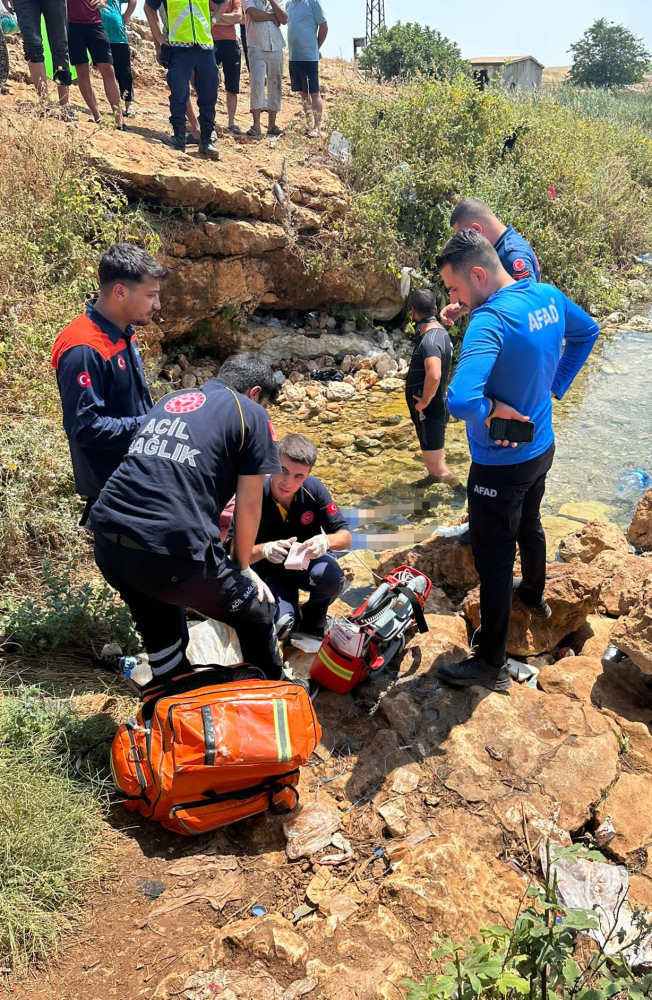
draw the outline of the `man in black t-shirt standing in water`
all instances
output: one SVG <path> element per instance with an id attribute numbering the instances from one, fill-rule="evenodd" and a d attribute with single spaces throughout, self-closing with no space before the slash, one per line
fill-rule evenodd
<path id="1" fill-rule="evenodd" d="M 458 478 L 446 467 L 444 452 L 445 434 L 448 417 L 445 401 L 445 396 L 451 368 L 452 348 L 450 337 L 437 320 L 434 293 L 426 288 L 415 292 L 411 299 L 412 317 L 416 325 L 416 338 L 406 382 L 406 401 L 416 430 L 428 476 L 412 484 L 417 487 L 423 487 L 442 482 L 452 487 L 460 485 Z"/>

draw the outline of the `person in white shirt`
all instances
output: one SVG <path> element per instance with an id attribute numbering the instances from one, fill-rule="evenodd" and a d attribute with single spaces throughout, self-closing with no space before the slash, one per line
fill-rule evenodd
<path id="1" fill-rule="evenodd" d="M 246 20 L 247 44 L 249 57 L 250 79 L 250 108 L 254 122 L 246 135 L 259 140 L 262 136 L 260 124 L 262 110 L 268 110 L 267 136 L 279 136 L 284 133 L 276 124 L 276 117 L 281 108 L 281 99 L 283 72 L 283 50 L 286 45 L 279 25 L 287 23 L 288 16 L 275 0 L 243 0 L 242 5 Z M 264 93 L 267 84 L 267 97 Z"/>

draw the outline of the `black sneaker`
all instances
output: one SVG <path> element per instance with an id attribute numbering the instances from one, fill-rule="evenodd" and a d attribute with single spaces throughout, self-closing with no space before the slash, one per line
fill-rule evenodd
<path id="1" fill-rule="evenodd" d="M 455 663 L 440 666 L 438 676 L 441 681 L 454 686 L 482 686 L 490 690 L 499 691 L 508 690 L 511 686 L 509 671 L 505 665 L 498 667 L 488 664 L 479 655 L 472 655 L 463 660 Z"/>
<path id="2" fill-rule="evenodd" d="M 525 597 L 522 588 L 522 579 L 518 578 L 514 580 L 514 587 L 513 591 L 514 595 L 530 612 L 533 617 L 542 620 L 546 620 L 550 618 L 552 613 L 551 608 L 542 596 L 538 601 L 533 601 L 530 596 Z"/>

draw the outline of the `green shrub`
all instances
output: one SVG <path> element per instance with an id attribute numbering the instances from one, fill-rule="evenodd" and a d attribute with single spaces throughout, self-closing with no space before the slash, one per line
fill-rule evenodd
<path id="1" fill-rule="evenodd" d="M 417 76 L 424 76 L 442 80 L 452 80 L 469 73 L 469 64 L 462 60 L 459 46 L 434 29 L 415 23 L 403 23 L 399 22 L 389 28 L 384 26 L 373 36 L 359 57 L 359 66 L 363 69 L 375 71 L 381 79 L 388 80 L 397 78 L 406 79 Z"/>
<path id="2" fill-rule="evenodd" d="M 586 119 L 597 119 L 616 125 L 623 125 L 630 129 L 637 129 L 644 133 L 648 138 L 652 138 L 652 89 L 648 88 L 643 92 L 634 92 L 630 90 L 609 90 L 605 88 L 581 88 L 566 84 L 551 91 L 554 101 L 570 110 L 578 117 Z"/>
<path id="3" fill-rule="evenodd" d="M 621 939 L 614 923 L 604 945 L 595 949 L 582 967 L 575 957 L 575 932 L 592 930 L 599 926 L 598 915 L 594 910 L 565 909 L 559 900 L 554 860 L 565 859 L 574 862 L 583 857 L 603 860 L 598 852 L 583 850 L 580 845 L 559 849 L 549 844 L 547 869 L 543 886 L 530 885 L 526 893 L 531 903 L 519 912 L 511 928 L 495 925 L 457 946 L 452 940 L 435 938 L 436 948 L 431 955 L 440 965 L 440 971 L 426 978 L 422 985 L 408 980 L 407 1000 L 480 1000 L 514 1000 L 525 995 L 530 1000 L 602 1000 L 608 997 L 621 996 L 630 1000 L 643 1000 L 652 993 L 652 975 L 636 976 L 622 953 L 608 959 L 605 953 L 606 944 L 616 945 Z M 638 931 L 638 944 L 647 936 L 652 928 L 644 912 L 634 912 L 633 920 Z"/>
<path id="4" fill-rule="evenodd" d="M 25 649 L 52 650 L 63 644 L 89 647 L 94 640 L 99 644 L 108 641 L 118 642 L 125 652 L 136 652 L 139 647 L 138 636 L 127 608 L 107 584 L 74 583 L 76 571 L 72 561 L 57 574 L 46 561 L 38 596 L 21 596 L 13 577 L 7 579 L 2 601 L 3 609 L 0 619 L 4 633 Z"/>
<path id="5" fill-rule="evenodd" d="M 88 879 L 100 875 L 100 864 L 97 849 L 104 830 L 102 823 L 102 791 L 98 784 L 85 784 L 72 777 L 74 758 L 81 751 L 110 736 L 116 727 L 107 716 L 83 718 L 69 705 L 44 698 L 36 688 L 25 688 L 0 700 L 0 799 L 2 818 L 0 825 L 0 963 L 16 967 L 27 960 L 43 958 L 64 931 L 68 929 L 82 891 L 87 888 Z"/>
<path id="6" fill-rule="evenodd" d="M 624 277 L 632 265 L 632 256 L 652 246 L 652 214 L 646 206 L 652 194 L 652 142 L 636 130 L 581 118 L 548 95 L 514 98 L 495 88 L 479 91 L 472 82 L 436 83 L 422 81 L 388 94 L 368 89 L 337 103 L 332 111 L 333 124 L 351 141 L 352 157 L 347 172 L 355 192 L 354 217 L 342 225 L 343 244 L 353 245 L 362 259 L 382 259 L 389 267 L 409 262 L 431 272 L 437 251 L 450 233 L 448 218 L 457 197 L 473 194 L 487 201 L 501 219 L 512 224 L 531 240 L 542 266 L 543 275 L 583 305 L 608 310 L 621 303 Z M 516 131 L 516 141 L 511 151 L 503 145 Z"/>

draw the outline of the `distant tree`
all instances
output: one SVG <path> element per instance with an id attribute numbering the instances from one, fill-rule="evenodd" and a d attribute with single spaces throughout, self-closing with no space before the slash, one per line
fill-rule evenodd
<path id="1" fill-rule="evenodd" d="M 595 21 L 578 42 L 572 45 L 569 50 L 573 56 L 573 64 L 570 71 L 570 78 L 573 83 L 599 87 L 630 84 L 641 82 L 651 56 L 646 49 L 642 38 L 638 37 L 625 26 L 600 18 Z"/>
<path id="2" fill-rule="evenodd" d="M 460 47 L 436 30 L 419 24 L 399 22 L 390 28 L 381 28 L 364 49 L 359 59 L 360 68 L 376 71 L 382 79 L 406 78 L 420 74 L 441 79 L 451 80 L 470 71 L 467 63 L 461 59 Z"/>

